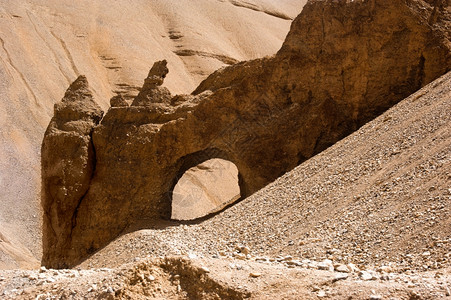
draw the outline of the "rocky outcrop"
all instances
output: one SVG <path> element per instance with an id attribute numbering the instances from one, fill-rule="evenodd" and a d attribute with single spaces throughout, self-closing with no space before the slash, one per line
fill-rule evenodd
<path id="1" fill-rule="evenodd" d="M 43 204 L 45 212 L 43 265 L 54 267 L 72 266 L 133 226 L 149 226 L 157 220 L 170 218 L 171 195 L 177 179 L 188 169 L 212 158 L 221 158 L 232 162 L 238 167 L 241 196 L 246 197 L 348 134 L 427 83 L 451 69 L 449 30 L 450 19 L 447 5 L 433 7 L 428 2 L 413 0 L 402 1 L 380 0 L 358 1 L 309 1 L 295 22 L 282 48 L 275 57 L 240 63 L 218 71 L 205 80 L 192 95 L 172 97 L 161 84 L 167 72 L 166 62 L 157 62 L 151 70 L 140 93 L 130 106 L 118 105 L 111 107 L 99 125 L 95 126 L 101 115 L 100 110 L 93 110 L 92 101 L 77 102 L 84 108 L 79 112 L 65 115 L 56 110 L 43 144 Z M 74 91 L 75 82 L 67 92 Z M 91 145 L 90 132 L 94 126 Z M 89 116 L 85 111 L 97 112 Z"/>
<path id="2" fill-rule="evenodd" d="M 170 91 L 165 87 L 160 87 L 163 83 L 165 78 L 169 71 L 167 67 L 167 61 L 163 60 L 155 63 L 149 72 L 149 73 L 140 92 L 134 100 L 132 104 L 134 106 L 147 106 L 153 103 L 169 103 L 172 97 Z"/>
<path id="3" fill-rule="evenodd" d="M 53 260 L 64 261 L 64 255 L 61 250 L 71 247 L 71 240 L 70 233 L 77 224 L 77 213 L 80 204 L 90 187 L 90 183 L 94 173 L 95 165 L 95 156 L 91 136 L 94 126 L 98 124 L 102 117 L 103 112 L 94 100 L 85 77 L 81 75 L 68 89 L 61 102 L 55 105 L 53 117 L 45 134 L 42 147 L 42 206 L 44 211 L 43 218 L 43 242 L 44 254 L 43 261 Z"/>

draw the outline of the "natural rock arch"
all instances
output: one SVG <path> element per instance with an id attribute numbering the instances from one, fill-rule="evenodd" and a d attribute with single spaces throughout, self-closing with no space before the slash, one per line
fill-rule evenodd
<path id="1" fill-rule="evenodd" d="M 308 1 L 300 16 L 295 20 L 283 46 L 276 56 L 237 64 L 216 72 L 204 81 L 192 95 L 173 96 L 161 85 L 168 71 L 165 61 L 157 62 L 150 71 L 142 89 L 131 105 L 119 97 L 112 99 L 112 106 L 101 120 L 103 113 L 93 100 L 85 77 L 80 77 L 70 86 L 61 103 L 55 106 L 55 115 L 48 127 L 42 146 L 42 176 L 44 221 L 43 236 L 43 264 L 50 267 L 73 266 L 114 239 L 136 223 L 153 222 L 169 218 L 171 212 L 168 197 L 177 175 L 199 157 L 222 156 L 236 165 L 241 175 L 240 184 L 243 197 L 248 196 L 318 152 L 323 150 L 424 85 L 450 70 L 451 60 L 449 35 L 450 17 L 446 10 L 436 9 L 424 1 L 407 0 L 337 1 Z"/>
<path id="2" fill-rule="evenodd" d="M 245 193 L 245 185 L 244 180 L 241 175 L 239 168 L 236 163 L 228 152 L 217 148 L 207 148 L 207 149 L 193 153 L 187 155 L 181 158 L 179 163 L 176 165 L 182 165 L 172 181 L 172 186 L 168 193 L 168 197 L 171 198 L 171 194 L 177 182 L 182 176 L 186 171 L 190 169 L 211 159 L 217 159 L 217 158 L 232 162 L 237 167 L 238 171 L 238 179 L 241 193 L 243 198 L 247 196 Z"/>
<path id="3" fill-rule="evenodd" d="M 225 158 L 227 155 L 220 155 L 217 149 L 209 149 L 189 155 L 183 158 L 184 162 L 174 181 L 174 184 L 168 196 L 171 204 L 171 220 L 191 221 L 196 220 L 196 222 L 221 211 L 226 207 L 242 199 L 240 183 L 244 183 L 237 166 L 231 161 Z"/>

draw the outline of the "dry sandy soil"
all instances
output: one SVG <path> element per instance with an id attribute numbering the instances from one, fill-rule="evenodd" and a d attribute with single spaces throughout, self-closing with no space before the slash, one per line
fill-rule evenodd
<path id="1" fill-rule="evenodd" d="M 53 104 L 60 100 L 69 84 L 80 74 L 86 75 L 97 98 L 106 101 L 118 91 L 127 96 L 135 95 L 149 69 L 156 60 L 167 59 L 171 70 L 165 84 L 173 93 L 189 93 L 210 73 L 227 64 L 273 54 L 279 49 L 289 29 L 292 20 L 302 9 L 305 0 L 229 0 L 198 0 L 168 1 L 164 0 L 100 1 L 35 0 L 27 1 L 3 0 L 0 6 L 0 209 L 0 268 L 36 267 L 41 256 L 40 229 L 41 225 L 39 204 L 40 196 L 40 148 L 44 132 L 53 113 Z M 109 104 L 101 102 L 101 106 L 106 108 Z"/>
<path id="2" fill-rule="evenodd" d="M 318 155 L 307 161 L 250 197 L 208 219 L 195 223 L 168 222 L 147 230 L 133 231 L 119 238 L 73 270 L 3 271 L 0 277 L 0 296 L 5 298 L 42 299 L 62 298 L 69 299 L 97 298 L 102 299 L 143 299 L 150 297 L 161 299 L 402 299 L 451 299 L 451 192 L 450 188 L 451 130 L 451 72 L 411 96 L 359 130 Z"/>
<path id="3" fill-rule="evenodd" d="M 364 271 L 340 272 L 325 268 L 320 269 L 296 266 L 287 262 L 242 260 L 227 258 L 199 258 L 192 256 L 146 259 L 138 259 L 133 263 L 114 269 L 103 268 L 99 269 L 20 271 L 5 271 L 0 278 L 1 297 L 5 299 L 183 299 L 371 299 L 451 299 L 449 289 L 451 277 L 449 273 L 439 272 L 429 272 L 419 275 L 388 272 L 368 272 Z"/>
<path id="4" fill-rule="evenodd" d="M 172 71 L 166 85 L 174 92 L 189 92 L 211 71 L 226 64 L 274 53 L 280 46 L 289 28 L 290 19 L 298 14 L 304 1 L 281 1 L 267 0 L 123 1 L 107 2 L 79 1 L 75 7 L 70 1 L 7 1 L 0 6 L 0 85 L 0 237 L 0 299 L 237 299 L 451 299 L 451 72 L 433 82 L 335 145 L 307 161 L 250 197 L 210 217 L 195 221 L 137 224 L 148 230 L 133 228 L 74 269 L 64 270 L 38 269 L 40 253 L 39 170 L 39 150 L 44 130 L 52 113 L 52 105 L 59 100 L 68 84 L 79 74 L 87 74 L 98 99 L 108 99 L 116 89 L 133 96 L 154 60 L 167 58 Z"/>

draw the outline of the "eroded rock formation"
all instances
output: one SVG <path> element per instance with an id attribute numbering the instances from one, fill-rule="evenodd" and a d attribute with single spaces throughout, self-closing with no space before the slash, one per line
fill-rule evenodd
<path id="1" fill-rule="evenodd" d="M 130 107 L 117 98 L 100 123 L 101 111 L 95 107 L 84 84 L 74 83 L 59 106 L 45 136 L 42 153 L 43 159 L 44 253 L 43 264 L 52 267 L 72 266 L 106 244 L 132 226 L 147 226 L 156 220 L 169 219 L 171 211 L 171 194 L 177 179 L 186 170 L 208 159 L 221 158 L 232 162 L 238 167 L 241 195 L 246 197 L 348 134 L 427 83 L 451 69 L 449 4 L 443 1 L 433 6 L 428 2 L 418 0 L 396 1 L 389 0 L 345 1 L 309 1 L 295 22 L 281 50 L 274 57 L 240 63 L 218 71 L 205 80 L 192 95 L 172 96 L 161 84 L 167 72 L 166 62 L 157 62 L 150 72 L 140 93 Z M 67 98 L 76 98 L 76 107 Z"/>
<path id="2" fill-rule="evenodd" d="M 80 205 L 90 187 L 90 183 L 95 169 L 95 155 L 91 137 L 92 130 L 99 122 L 103 116 L 103 112 L 93 99 L 92 93 L 84 76 L 80 76 L 68 89 L 61 102 L 55 105 L 53 117 L 45 134 L 42 147 L 42 157 L 41 161 L 42 167 L 42 204 L 44 212 L 43 216 L 44 222 L 43 238 L 45 249 L 45 257 L 50 257 L 58 261 L 65 261 L 61 250 L 72 247 L 70 233 L 77 224 L 77 213 Z"/>
<path id="3" fill-rule="evenodd" d="M 172 193 L 172 209 L 171 218 L 175 220 L 195 220 L 215 213 L 222 210 L 225 207 L 233 203 L 240 198 L 240 189 L 238 183 L 238 170 L 234 164 L 228 161 L 220 159 L 211 159 L 200 164 L 186 171 L 183 175 L 177 182 Z"/>

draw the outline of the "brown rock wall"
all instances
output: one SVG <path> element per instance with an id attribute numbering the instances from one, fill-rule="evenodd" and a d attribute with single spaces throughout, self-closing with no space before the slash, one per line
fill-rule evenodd
<path id="1" fill-rule="evenodd" d="M 90 188 L 90 183 L 95 167 L 95 154 L 91 139 L 91 134 L 94 126 L 101 120 L 103 112 L 94 101 L 85 76 L 80 76 L 68 89 L 61 103 L 55 104 L 55 114 L 48 127 L 42 145 L 42 204 L 44 212 L 43 219 L 43 246 L 44 252 L 43 261 L 53 260 L 65 261 L 61 250 L 71 248 L 71 240 L 70 233 L 77 224 L 77 215 L 80 202 Z"/>
<path id="2" fill-rule="evenodd" d="M 240 63 L 216 72 L 206 79 L 192 95 L 172 97 L 161 85 L 167 73 L 166 64 L 160 61 L 152 68 L 141 92 L 131 106 L 111 107 L 98 127 L 95 122 L 81 114 L 73 131 L 70 123 L 67 132 L 46 133 L 43 147 L 43 204 L 46 216 L 43 264 L 53 267 L 72 266 L 136 224 L 148 224 L 171 216 L 171 192 L 183 172 L 207 159 L 220 158 L 233 162 L 238 167 L 241 196 L 248 196 L 310 157 L 326 148 L 420 87 L 450 70 L 450 45 L 447 30 L 450 23 L 448 8 L 435 9 L 424 1 L 396 1 L 382 0 L 360 1 L 329 1 L 310 1 L 293 24 L 283 47 L 275 57 Z M 54 172 L 52 164 L 68 166 L 70 172 L 81 171 L 76 177 L 70 177 L 59 168 Z M 54 197 L 54 190 L 70 190 L 75 186 L 81 187 L 67 197 Z M 63 108 L 57 110 L 49 129 L 61 122 L 58 114 Z M 67 146 L 65 152 L 55 152 L 61 140 Z M 75 130 L 83 131 L 71 140 L 68 136 Z M 434 11 L 438 14 L 432 26 L 429 20 Z M 55 199 L 63 199 L 67 204 L 53 204 Z M 93 127 L 92 144 L 89 133 Z M 68 110 L 71 118 L 74 110 Z"/>

